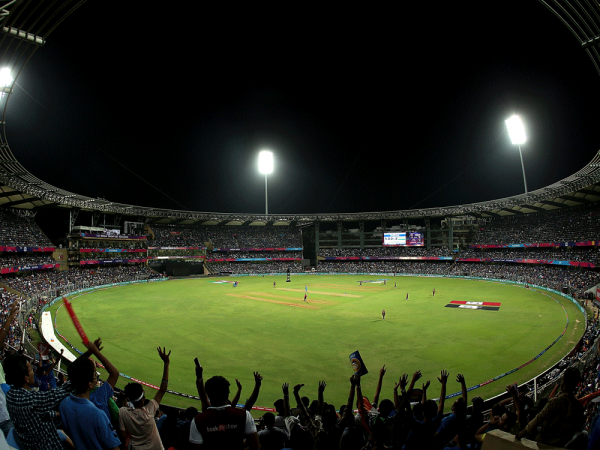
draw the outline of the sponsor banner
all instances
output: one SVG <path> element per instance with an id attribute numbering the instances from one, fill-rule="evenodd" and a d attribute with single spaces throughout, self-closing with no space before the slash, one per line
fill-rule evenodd
<path id="1" fill-rule="evenodd" d="M 542 264 L 555 265 L 572 266 L 590 268 L 595 268 L 595 264 L 591 262 L 575 261 L 554 260 L 532 259 L 516 259 L 494 258 L 459 258 L 455 261 L 462 262 L 496 262 L 511 263 L 534 264 Z"/>
<path id="2" fill-rule="evenodd" d="M 302 248 L 216 248 L 212 250 L 214 251 L 212 252 L 218 252 L 241 251 L 245 251 L 250 252 L 257 251 L 255 252 L 270 251 L 302 251 Z"/>
<path id="3" fill-rule="evenodd" d="M 206 249 L 206 247 L 195 247 L 191 246 L 193 247 L 148 247 L 149 250 L 199 250 Z"/>
<path id="4" fill-rule="evenodd" d="M 301 261 L 303 258 L 209 258 L 206 262 L 246 262 L 267 261 Z"/>
<path id="5" fill-rule="evenodd" d="M 446 305 L 446 307 L 455 308 L 481 310 L 497 311 L 501 308 L 497 306 L 485 306 L 481 305 L 465 304 L 455 304 L 451 303 Z"/>
<path id="6" fill-rule="evenodd" d="M 91 233 L 80 233 L 80 237 L 85 238 L 108 239 L 115 239 L 122 240 L 120 239 L 131 240 L 146 240 L 147 238 L 146 236 L 124 235 L 119 235 L 112 233 L 97 233 L 99 234 Z"/>
<path id="7" fill-rule="evenodd" d="M 147 252 L 147 249 L 109 249 L 103 248 L 97 249 L 83 248 L 79 250 L 82 253 L 118 253 L 122 252 L 127 253 L 140 253 Z"/>
<path id="8" fill-rule="evenodd" d="M 444 257 L 410 257 L 388 256 L 382 256 L 380 257 L 324 257 L 324 260 L 329 261 L 368 261 L 375 260 L 373 261 L 382 260 L 407 260 L 438 261 L 452 261 L 452 256 Z"/>
<path id="9" fill-rule="evenodd" d="M 26 247 L 28 246 L 20 247 L 4 246 L 0 246 L 0 252 L 52 252 L 56 250 L 56 247 Z"/>
<path id="10" fill-rule="evenodd" d="M 57 263 L 55 264 L 29 265 L 25 266 L 20 266 L 0 269 L 0 274 L 4 274 L 13 273 L 24 271 L 41 270 L 48 269 L 59 268 L 59 264 Z"/>
<path id="11" fill-rule="evenodd" d="M 500 248 L 524 248 L 537 247 L 541 248 L 550 247 L 564 247 L 587 246 L 592 246 L 596 245 L 596 241 L 578 241 L 576 242 L 565 242 L 543 243 L 536 243 L 514 244 L 486 244 L 470 245 L 469 248 L 495 249 Z"/>
<path id="12" fill-rule="evenodd" d="M 207 257 L 204 255 L 187 255 L 185 256 L 148 256 L 147 259 L 150 260 L 172 259 L 186 259 L 184 260 L 193 259 L 203 259 Z"/>
<path id="13" fill-rule="evenodd" d="M 460 301 L 456 301 L 454 300 L 449 303 L 453 304 L 470 305 L 496 306 L 501 306 L 501 303 L 497 302 L 478 302 Z"/>
<path id="14" fill-rule="evenodd" d="M 93 265 L 98 264 L 102 265 L 106 264 L 123 263 L 143 263 L 147 262 L 147 258 L 144 258 L 140 259 L 123 259 L 101 260 L 90 260 L 80 261 L 80 265 Z"/>

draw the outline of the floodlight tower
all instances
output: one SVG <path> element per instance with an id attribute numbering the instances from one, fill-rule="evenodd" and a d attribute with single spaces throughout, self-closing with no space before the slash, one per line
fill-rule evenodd
<path id="1" fill-rule="evenodd" d="M 525 191 L 526 195 L 528 192 L 524 166 L 521 149 L 521 144 L 526 143 L 526 137 L 524 127 L 522 121 L 518 115 L 514 115 L 505 121 L 505 122 L 513 145 L 517 145 L 519 149 L 520 156 L 522 168 Z"/>
<path id="2" fill-rule="evenodd" d="M 259 158 L 258 162 L 260 174 L 261 173 L 265 175 L 265 215 L 268 215 L 268 201 L 267 180 L 267 175 L 273 172 L 273 153 L 269 151 L 264 150 L 259 153 Z"/>

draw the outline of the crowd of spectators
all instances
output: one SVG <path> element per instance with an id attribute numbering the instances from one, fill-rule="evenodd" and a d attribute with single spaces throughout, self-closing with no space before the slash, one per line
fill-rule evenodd
<path id="1" fill-rule="evenodd" d="M 217 375 L 205 380 L 203 367 L 196 363 L 195 373 L 190 370 L 189 377 L 195 379 L 199 400 L 190 400 L 188 408 L 180 411 L 161 405 L 169 384 L 171 360 L 182 357 L 158 346 L 156 359 L 162 361 L 162 371 L 156 374 L 157 389 L 151 397 L 141 384 L 131 381 L 122 393 L 114 390 L 120 371 L 102 351 L 102 339 L 85 344 L 88 351 L 68 366 L 66 382 L 44 382 L 49 366 L 53 366 L 58 358 L 35 364 L 19 353 L 8 354 L 3 363 L 8 392 L 0 397 L 0 446 L 5 436 L 12 443 L 16 438 L 24 449 L 63 449 L 63 442 L 75 449 L 151 449 L 188 450 L 195 449 L 334 450 L 402 449 L 406 450 L 479 449 L 494 429 L 512 434 L 518 439 L 528 438 L 543 444 L 574 449 L 594 449 L 600 435 L 598 403 L 591 401 L 600 395 L 600 360 L 596 355 L 586 364 L 577 364 L 577 358 L 561 372 L 562 377 L 550 395 L 535 400 L 511 384 L 506 387 L 507 398 L 492 405 L 489 415 L 484 415 L 484 401 L 479 397 L 469 398 L 466 377 L 443 370 L 432 380 L 424 380 L 419 369 L 411 375 L 398 373 L 389 375 L 385 365 L 379 370 L 375 392 L 363 392 L 359 375 L 353 375 L 346 384 L 347 400 L 340 406 L 327 402 L 328 383 L 325 379 L 314 386 L 282 384 L 280 398 L 274 402 L 275 413 L 266 412 L 256 421 L 249 413 L 260 397 L 261 386 L 271 381 L 254 371 L 254 385 L 245 405 L 239 405 L 243 386 L 236 380 L 236 388 L 224 377 Z M 106 381 L 99 380 L 92 357 L 97 359 L 109 372 Z M 460 395 L 448 406 L 446 397 L 449 391 L 460 390 Z M 0 333 L 0 346 L 5 342 L 5 328 Z M 16 308 L 11 307 L 9 314 L 14 316 Z M 451 406 L 449 415 L 443 412 Z"/>
<path id="2" fill-rule="evenodd" d="M 154 235 L 154 240 L 149 240 L 148 245 L 151 247 L 203 247 L 209 241 L 207 233 L 207 228 L 201 228 L 197 227 L 193 228 L 164 225 L 152 225 L 151 229 Z"/>
<path id="3" fill-rule="evenodd" d="M 55 269 L 31 271 L 3 276 L 0 280 L 4 285 L 20 293 L 24 296 L 31 297 L 48 292 L 61 291 L 73 285 L 80 285 L 84 284 L 88 287 L 140 279 L 147 279 L 152 277 L 156 274 L 146 266 L 136 265 L 125 265 L 121 266 L 103 266 L 95 268 L 72 268 L 67 271 L 60 271 Z"/>
<path id="4" fill-rule="evenodd" d="M 453 256 L 447 247 L 433 247 L 429 249 L 422 247 L 377 247 L 375 248 L 366 248 L 362 249 L 358 248 L 320 248 L 317 256 L 326 257 L 442 257 Z"/>
<path id="5" fill-rule="evenodd" d="M 0 254 L 0 268 L 8 268 L 20 266 L 49 264 L 55 264 L 56 262 L 50 253 L 18 253 L 6 252 Z"/>
<path id="6" fill-rule="evenodd" d="M 206 249 L 165 249 L 148 249 L 148 257 L 189 257 L 202 256 L 206 255 Z"/>
<path id="7" fill-rule="evenodd" d="M 563 208 L 552 211 L 490 218 L 486 225 L 481 225 L 471 244 L 506 244 L 529 243 L 578 242 L 597 240 L 600 235 L 600 210 L 595 206 L 594 208 Z"/>
<path id="8" fill-rule="evenodd" d="M 298 251 L 265 251 L 267 252 L 257 251 L 250 252 L 234 251 L 222 252 L 212 252 L 207 255 L 207 259 L 220 258 L 302 258 L 302 252 Z"/>
<path id="9" fill-rule="evenodd" d="M 592 262 L 595 263 L 598 261 L 598 250 L 594 247 L 568 247 L 564 248 L 533 248 L 490 250 L 483 250 L 467 249 L 463 250 L 456 256 L 460 258 L 509 259 L 532 259 L 555 260 Z"/>
<path id="10" fill-rule="evenodd" d="M 127 240 L 123 239 L 103 240 L 77 239 L 71 240 L 69 249 L 75 250 L 80 249 L 147 249 L 148 245 L 148 241 L 144 239 Z"/>
<path id="11" fill-rule="evenodd" d="M 214 248 L 302 248 L 302 242 L 300 229 L 280 226 L 274 227 L 263 227 L 225 226 L 227 227 L 209 228 L 207 234 Z"/>
<path id="12" fill-rule="evenodd" d="M 53 245 L 37 225 L 32 218 L 25 217 L 7 210 L 0 208 L 0 246 L 21 247 L 51 247 Z"/>
<path id="13" fill-rule="evenodd" d="M 147 258 L 147 254 L 144 252 L 101 252 L 97 253 L 91 252 L 80 253 L 78 260 L 115 260 L 132 259 L 136 259 Z"/>
<path id="14" fill-rule="evenodd" d="M 206 266 L 210 272 L 216 274 L 220 273 L 243 274 L 260 274 L 281 273 L 285 273 L 289 270 L 293 273 L 298 273 L 302 271 L 301 261 L 285 261 L 281 262 L 277 261 L 269 261 L 267 262 L 258 262 L 254 263 L 242 262 L 215 262 L 207 263 Z"/>
<path id="15" fill-rule="evenodd" d="M 600 282 L 600 274 L 595 271 L 575 267 L 546 265 L 498 263 L 466 263 L 438 261 L 419 262 L 409 261 L 321 261 L 319 265 L 318 272 L 329 273 L 386 273 L 409 274 L 467 276 L 501 279 L 539 285 L 557 290 L 567 287 L 577 296 L 582 296 L 583 292 L 593 287 Z"/>

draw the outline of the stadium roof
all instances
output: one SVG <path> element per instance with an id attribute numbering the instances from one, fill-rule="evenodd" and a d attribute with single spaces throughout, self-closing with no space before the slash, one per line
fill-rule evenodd
<path id="1" fill-rule="evenodd" d="M 5 127 L 7 104 L 12 92 L 12 83 L 5 87 L 0 87 L 2 115 L 0 138 L 0 206 L 29 210 L 34 210 L 44 207 L 55 207 L 136 217 L 150 222 L 163 223 L 195 224 L 246 223 L 258 225 L 268 223 L 286 225 L 293 222 L 299 224 L 321 221 L 349 221 L 439 217 L 470 215 L 484 217 L 489 216 L 530 213 L 591 203 L 600 201 L 600 152 L 584 167 L 576 173 L 549 186 L 525 194 L 478 203 L 422 209 L 357 213 L 265 215 L 186 211 L 137 206 L 112 202 L 105 199 L 88 197 L 64 190 L 44 182 L 29 172 L 14 156 L 7 141 Z M 15 81 L 35 51 L 44 45 L 51 32 L 85 2 L 80 0 L 60 0 L 55 2 L 17 1 L 0 6 L 0 68 L 9 66 Z M 600 75 L 600 5 L 596 2 L 572 0 L 540 0 L 573 34 L 592 61 L 596 70 Z"/>

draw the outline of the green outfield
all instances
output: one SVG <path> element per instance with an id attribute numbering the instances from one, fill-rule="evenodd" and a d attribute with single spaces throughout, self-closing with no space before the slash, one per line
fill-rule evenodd
<path id="1" fill-rule="evenodd" d="M 348 357 L 351 352 L 359 350 L 370 373 L 363 378 L 363 394 L 372 398 L 380 366 L 387 366 L 381 398 L 392 398 L 394 384 L 402 373 L 422 370 L 424 380 L 431 379 L 430 398 L 439 397 L 439 385 L 436 378 L 442 368 L 450 371 L 449 395 L 461 387 L 454 381 L 456 373 L 464 373 L 469 388 L 529 362 L 561 335 L 569 319 L 566 334 L 539 359 L 510 375 L 470 392 L 470 396 L 490 397 L 503 391 L 508 383 L 527 381 L 563 357 L 581 337 L 585 327 L 583 315 L 570 301 L 554 294 L 548 295 L 520 286 L 488 281 L 422 277 L 391 277 L 360 275 L 325 276 L 292 276 L 292 282 L 286 284 L 284 276 L 240 277 L 180 280 L 115 287 L 76 297 L 73 306 L 89 338 L 102 337 L 106 355 L 122 373 L 158 385 L 162 375 L 162 364 L 156 352 L 157 345 L 172 350 L 169 388 L 175 391 L 196 395 L 193 358 L 198 357 L 205 370 L 205 379 L 218 374 L 230 379 L 234 394 L 236 377 L 243 384 L 242 403 L 253 389 L 253 371 L 259 371 L 264 379 L 257 406 L 271 407 L 280 396 L 282 383 L 306 383 L 303 394 L 315 399 L 319 380 L 326 380 L 325 400 L 339 407 L 346 401 L 352 369 Z M 65 309 L 61 307 L 57 316 L 56 329 L 79 348 L 83 347 Z M 502 303 L 497 311 L 445 307 L 452 301 L 487 302 Z M 195 401 L 168 394 L 164 403 L 190 407 Z M 304 303 L 305 285 L 308 289 L 308 302 Z M 118 385 L 123 386 L 128 382 L 123 377 Z M 231 286 L 234 279 L 240 283 L 238 287 Z M 384 321 L 381 314 L 383 308 L 387 312 Z M 58 304 L 49 309 L 55 314 Z"/>

